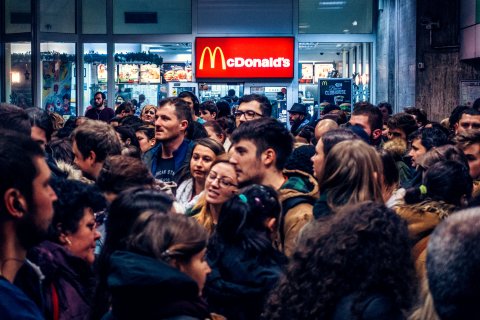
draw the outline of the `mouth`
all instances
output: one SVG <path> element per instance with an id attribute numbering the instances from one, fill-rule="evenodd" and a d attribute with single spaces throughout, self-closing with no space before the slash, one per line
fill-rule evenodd
<path id="1" fill-rule="evenodd" d="M 208 189 L 207 191 L 207 195 L 211 197 L 215 198 L 219 196 L 219 193 L 216 191 L 212 189 Z"/>
<path id="2" fill-rule="evenodd" d="M 196 175 L 200 175 L 201 176 L 205 175 L 205 172 L 203 171 L 195 170 L 192 172 Z"/>

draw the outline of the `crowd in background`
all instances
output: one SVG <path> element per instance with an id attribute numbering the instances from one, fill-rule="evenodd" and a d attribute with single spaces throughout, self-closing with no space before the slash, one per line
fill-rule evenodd
<path id="1" fill-rule="evenodd" d="M 265 96 L 254 94 L 228 100 L 200 102 L 194 94 L 186 91 L 160 101 L 158 105 L 136 106 L 127 100 L 113 109 L 106 106 L 104 93 L 96 92 L 93 105 L 83 117 L 64 117 L 36 108 L 23 109 L 9 104 L 0 104 L 0 319 L 153 319 L 180 320 L 203 319 L 382 319 L 443 320 L 480 318 L 476 304 L 480 299 L 480 250 L 475 246 L 480 237 L 480 101 L 471 106 L 457 106 L 445 121 L 431 122 L 423 109 L 411 106 L 394 115 L 390 103 L 357 102 L 349 112 L 324 102 L 320 114 L 310 116 L 305 105 L 296 102 L 289 109 L 289 126 L 271 117 L 272 105 Z"/>

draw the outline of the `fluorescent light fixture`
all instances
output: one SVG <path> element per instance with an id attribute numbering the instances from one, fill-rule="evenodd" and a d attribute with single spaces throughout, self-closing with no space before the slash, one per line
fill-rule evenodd
<path id="1" fill-rule="evenodd" d="M 20 72 L 11 72 L 11 79 L 12 83 L 20 83 Z"/>
<path id="2" fill-rule="evenodd" d="M 161 48 L 155 47 L 151 47 L 149 50 L 149 52 L 154 53 L 162 53 L 166 52 L 166 50 Z"/>
<path id="3" fill-rule="evenodd" d="M 346 1 L 320 1 L 319 4 L 321 6 L 344 6 L 346 3 Z"/>
<path id="4" fill-rule="evenodd" d="M 353 26 L 357 26 L 358 24 L 358 23 L 355 19 L 352 23 Z"/>

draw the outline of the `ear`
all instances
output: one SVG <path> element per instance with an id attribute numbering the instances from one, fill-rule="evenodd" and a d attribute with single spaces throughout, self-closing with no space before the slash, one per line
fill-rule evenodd
<path id="1" fill-rule="evenodd" d="M 22 195 L 18 189 L 12 188 L 8 188 L 4 194 L 4 203 L 8 214 L 15 218 L 22 218 L 26 213 L 28 208 L 26 198 Z"/>
<path id="2" fill-rule="evenodd" d="M 271 233 L 275 233 L 277 229 L 277 219 L 275 218 L 269 218 L 265 221 L 265 225 L 266 227 Z"/>
<path id="3" fill-rule="evenodd" d="M 85 159 L 91 161 L 91 164 L 94 164 L 96 161 L 96 156 L 95 152 L 91 150 L 89 153 L 88 157 Z"/>
<path id="4" fill-rule="evenodd" d="M 375 129 L 372 133 L 372 137 L 374 141 L 379 139 L 382 134 L 382 130 L 380 129 Z"/>
<path id="5" fill-rule="evenodd" d="M 128 146 L 131 144 L 131 139 L 129 138 L 127 138 L 125 142 L 125 145 Z"/>
<path id="6" fill-rule="evenodd" d="M 212 112 L 211 114 L 212 118 L 216 119 L 217 115 L 217 113 L 216 112 Z"/>
<path id="7" fill-rule="evenodd" d="M 187 131 L 186 130 L 188 126 L 188 121 L 186 120 L 181 120 L 180 123 L 180 127 L 183 131 Z"/>
<path id="8" fill-rule="evenodd" d="M 456 135 L 458 130 L 459 124 L 459 123 L 458 122 L 454 124 L 454 131 Z"/>
<path id="9" fill-rule="evenodd" d="M 71 243 L 70 239 L 68 237 L 68 232 L 66 232 L 62 231 L 62 227 L 61 223 L 58 223 L 56 226 L 56 228 L 59 233 L 59 242 L 63 245 L 70 245 Z"/>
<path id="10" fill-rule="evenodd" d="M 267 166 L 274 165 L 276 160 L 276 155 L 275 151 L 271 148 L 269 148 L 263 152 L 261 157 L 262 161 L 266 167 Z"/>

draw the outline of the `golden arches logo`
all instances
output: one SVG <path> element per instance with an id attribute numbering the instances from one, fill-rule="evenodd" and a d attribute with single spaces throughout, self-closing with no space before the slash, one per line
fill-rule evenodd
<path id="1" fill-rule="evenodd" d="M 324 86 L 328 85 L 328 82 L 324 80 L 324 82 L 323 80 L 321 84 Z"/>
<path id="2" fill-rule="evenodd" d="M 210 68 L 213 69 L 215 68 L 215 60 L 217 52 L 217 50 L 220 55 L 222 64 L 222 69 L 226 71 L 226 65 L 225 58 L 223 52 L 221 48 L 217 46 L 217 47 L 214 48 L 213 53 L 210 47 L 205 47 L 202 52 L 200 59 L 199 66 L 199 70 L 203 70 L 204 66 L 204 61 L 205 53 L 208 51 L 210 59 Z"/>

